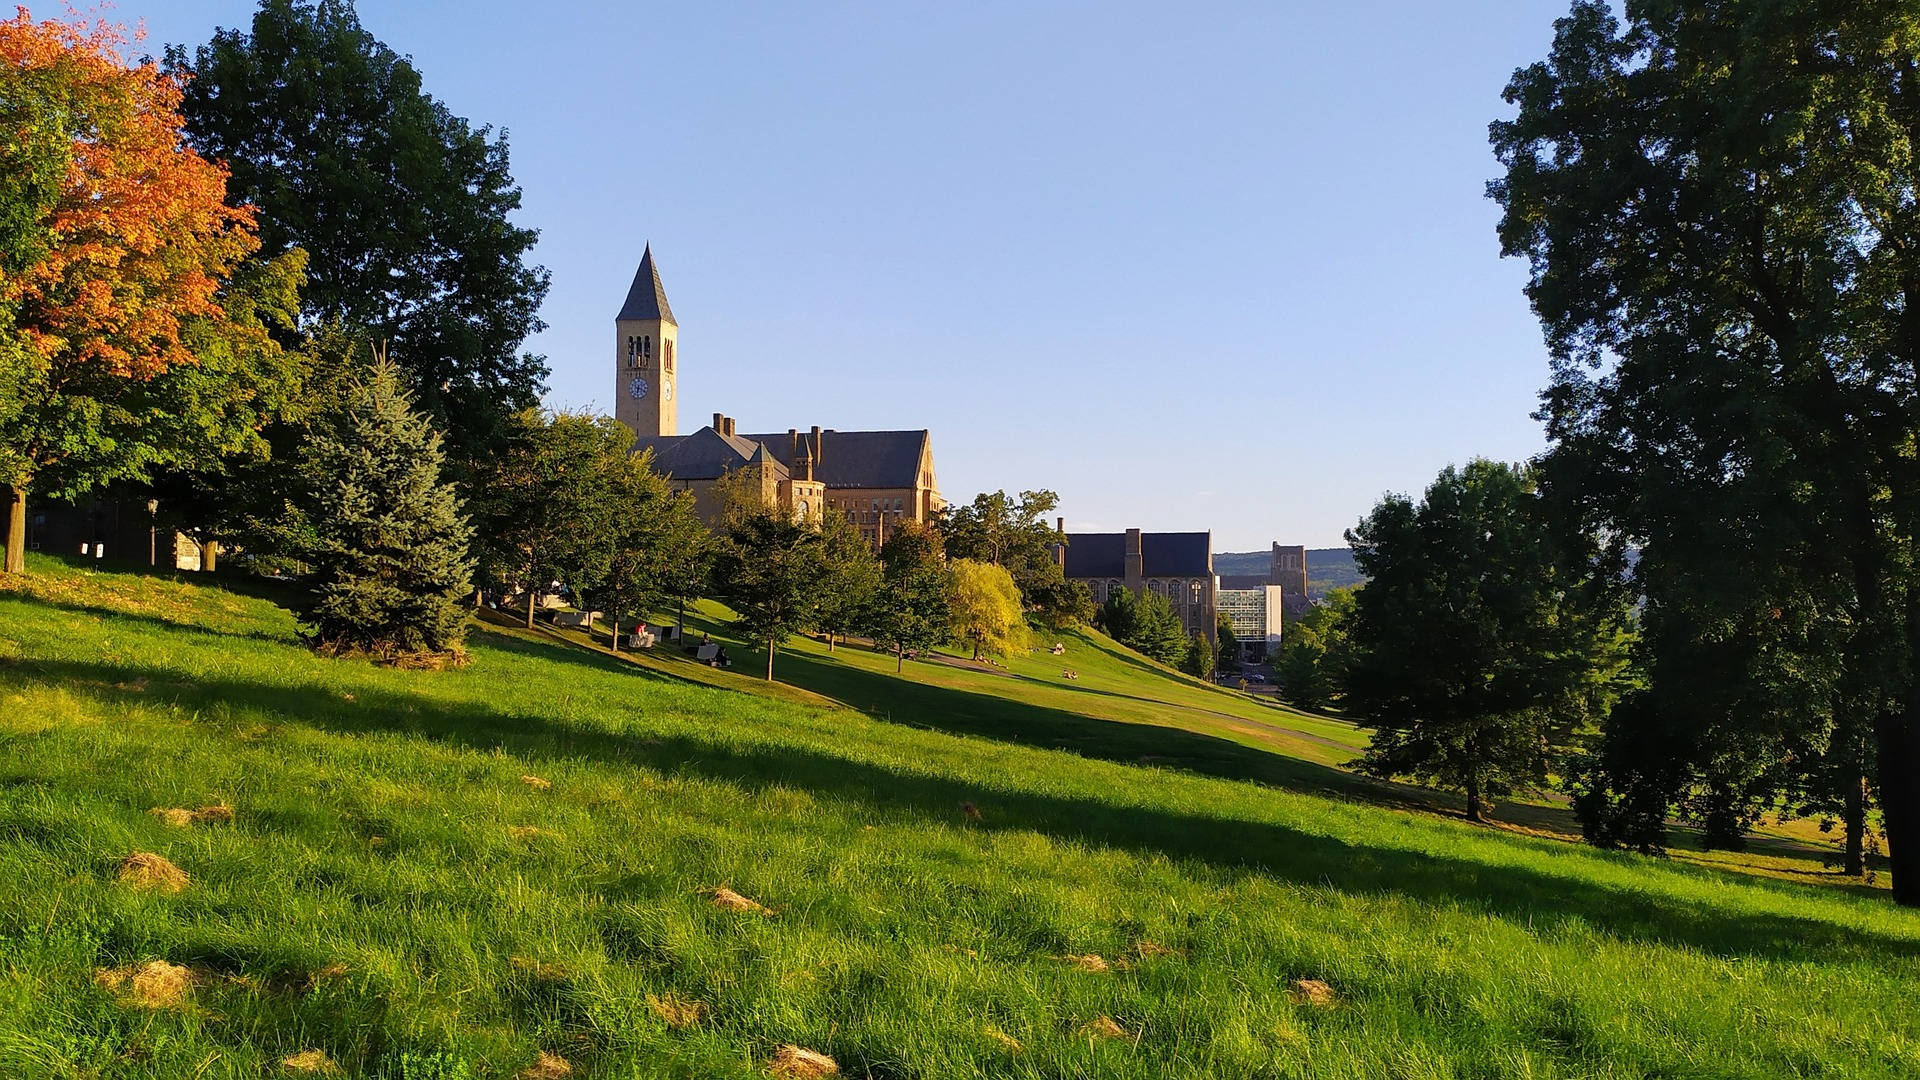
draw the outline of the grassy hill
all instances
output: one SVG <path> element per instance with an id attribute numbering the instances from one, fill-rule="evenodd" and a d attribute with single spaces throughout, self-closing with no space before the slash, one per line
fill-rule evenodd
<path id="1" fill-rule="evenodd" d="M 885 658 L 808 646 L 782 664 L 807 687 L 772 697 L 677 678 L 748 682 L 662 653 L 636 665 L 502 627 L 477 634 L 472 665 L 449 672 L 398 671 L 311 656 L 283 611 L 243 592 L 34 562 L 35 577 L 0 590 L 0 1076 L 261 1077 L 326 1059 L 343 1075 L 431 1080 L 514 1076 L 564 1058 L 578 1077 L 766 1077 L 786 1043 L 829 1053 L 847 1075 L 877 1077 L 1864 1077 L 1920 1075 L 1920 919 L 1876 897 L 1580 848 L 1332 795 L 1337 769 L 1277 752 L 1338 742 L 1342 731 L 1165 677 L 1088 637 L 1003 673 L 920 665 L 917 691 L 877 668 Z M 161 864 L 133 853 L 160 855 L 187 877 L 179 892 L 140 886 Z M 221 808 L 176 825 L 152 810 Z"/>

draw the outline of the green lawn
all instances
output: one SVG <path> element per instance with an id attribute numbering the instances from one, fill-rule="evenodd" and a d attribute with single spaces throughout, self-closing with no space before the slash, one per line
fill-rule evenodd
<path id="1" fill-rule="evenodd" d="M 240 592 L 34 562 L 35 577 L 0 588 L 0 1077 L 262 1077 L 301 1051 L 321 1051 L 346 1075 L 424 1080 L 515 1076 L 546 1051 L 587 1077 L 762 1077 L 783 1043 L 830 1053 L 847 1075 L 877 1077 L 1851 1077 L 1920 1075 L 1920 918 L 1870 894 L 1766 880 L 1507 834 L 1330 795 L 1338 769 L 1270 752 L 1229 696 L 1195 684 L 1175 707 L 1227 714 L 1216 731 L 1191 730 L 1138 703 L 1091 639 L 1018 674 L 1077 667 L 1081 686 L 1054 686 L 924 667 L 919 685 L 808 645 L 780 663 L 794 681 L 874 714 L 705 686 L 508 629 L 480 631 L 465 669 L 412 673 L 311 656 L 280 609 Z M 174 1004 L 148 1009 L 99 974 L 155 961 L 184 967 L 192 984 Z M 136 890 L 116 877 L 134 851 L 162 854 L 192 879 L 178 894 Z M 234 820 L 172 827 L 150 809 L 231 806 Z M 769 915 L 724 910 L 709 892 L 724 885 L 773 909 Z M 1293 1000 L 1295 979 L 1328 983 L 1332 1005 Z M 1275 711 L 1277 727 L 1321 733 Z"/>

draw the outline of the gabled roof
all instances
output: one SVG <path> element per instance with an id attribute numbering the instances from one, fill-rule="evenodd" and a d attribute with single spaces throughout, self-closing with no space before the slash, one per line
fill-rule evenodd
<path id="1" fill-rule="evenodd" d="M 680 480 L 712 480 L 757 459 L 764 461 L 780 476 L 786 476 L 786 468 L 776 460 L 766 460 L 764 446 L 755 445 L 749 438 L 723 435 L 709 425 L 687 436 L 644 436 L 637 439 L 632 452 L 637 454 L 650 449 L 654 452 L 653 471 Z"/>
<path id="2" fill-rule="evenodd" d="M 1143 533 L 1141 537 L 1143 577 L 1207 577 L 1212 575 L 1211 536 L 1209 532 L 1190 533 Z M 1074 533 L 1067 536 L 1065 574 L 1066 578 L 1125 578 L 1126 533 Z"/>
<path id="3" fill-rule="evenodd" d="M 617 321 L 635 321 L 658 320 L 677 325 L 664 292 L 658 271 L 648 244 L 622 308 L 616 317 Z"/>
<path id="4" fill-rule="evenodd" d="M 814 478 L 830 488 L 907 489 L 917 487 L 922 459 L 928 454 L 930 431 L 924 429 L 896 431 L 822 431 L 819 452 L 814 463 Z M 787 469 L 793 469 L 797 455 L 793 437 L 787 432 L 739 436 L 763 444 Z M 810 432 L 800 432 L 799 449 L 807 449 L 811 438 Z"/>

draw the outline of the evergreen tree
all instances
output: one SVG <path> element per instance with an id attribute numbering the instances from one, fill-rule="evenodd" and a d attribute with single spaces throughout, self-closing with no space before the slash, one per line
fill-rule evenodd
<path id="1" fill-rule="evenodd" d="M 1173 666 L 1183 663 L 1188 647 L 1187 636 L 1178 617 L 1164 597 L 1145 591 L 1137 594 L 1127 588 L 1112 592 L 1096 617 L 1100 628 L 1117 642 L 1161 663 Z"/>
<path id="2" fill-rule="evenodd" d="M 892 530 L 879 552 L 883 570 L 879 595 L 873 609 L 870 629 L 878 645 L 891 649 L 896 655 L 896 672 L 903 670 L 905 653 L 929 650 L 944 638 L 950 621 L 948 574 L 938 532 L 912 523 L 905 523 Z"/>
<path id="3" fill-rule="evenodd" d="M 1212 642 L 1203 634 L 1195 632 L 1190 639 L 1185 656 L 1182 662 L 1182 670 L 1189 674 L 1204 678 L 1214 670 L 1215 658 Z"/>
<path id="4" fill-rule="evenodd" d="M 336 407 L 319 417 L 305 446 L 305 517 L 311 524 L 313 545 L 304 559 L 313 569 L 311 598 L 302 614 L 316 644 L 329 651 L 369 653 L 392 659 L 461 656 L 472 565 L 466 550 L 471 531 L 463 518 L 452 486 L 442 481 L 441 438 L 424 416 L 413 411 L 398 368 L 382 356 L 364 379 L 351 387 Z"/>
<path id="5" fill-rule="evenodd" d="M 1309 710 L 1317 710 L 1326 706 L 1332 697 L 1333 687 L 1327 668 L 1327 651 L 1318 634 L 1302 627 L 1298 633 L 1289 633 L 1275 664 L 1275 670 L 1282 698 L 1290 704 Z"/>
<path id="6" fill-rule="evenodd" d="M 1595 586 L 1583 540 L 1559 536 L 1543 512 L 1528 471 L 1478 459 L 1463 469 L 1444 469 L 1418 506 L 1403 496 L 1388 496 L 1348 536 L 1358 564 L 1371 580 L 1358 594 L 1346 682 L 1347 702 L 1375 732 L 1361 766 L 1379 777 L 1407 776 L 1465 792 L 1468 819 L 1481 821 L 1490 796 L 1544 784 L 1556 756 L 1606 713 L 1624 659 L 1620 631 L 1625 615 L 1611 589 Z"/>

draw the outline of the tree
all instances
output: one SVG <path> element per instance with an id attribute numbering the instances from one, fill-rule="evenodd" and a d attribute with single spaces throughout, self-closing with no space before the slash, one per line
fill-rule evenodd
<path id="1" fill-rule="evenodd" d="M 1375 731 L 1361 767 L 1381 777 L 1408 776 L 1464 792 L 1468 819 L 1482 821 L 1489 796 L 1544 784 L 1553 756 L 1605 714 L 1622 664 L 1619 634 L 1626 615 L 1590 577 L 1591 550 L 1552 528 L 1527 470 L 1482 460 L 1442 471 L 1418 506 L 1402 496 L 1388 496 L 1346 536 L 1369 582 L 1357 595 L 1346 684 L 1348 705 Z"/>
<path id="2" fill-rule="evenodd" d="M 829 652 L 833 650 L 836 636 L 852 633 L 871 624 L 874 605 L 882 584 L 882 566 L 872 547 L 846 515 L 834 512 L 822 515 L 816 524 L 823 538 L 824 573 L 815 586 L 815 628 L 828 634 Z"/>
<path id="3" fill-rule="evenodd" d="M 1215 662 L 1214 651 L 1211 641 L 1203 633 L 1195 633 L 1190 637 L 1180 670 L 1198 677 L 1205 678 L 1213 671 Z"/>
<path id="4" fill-rule="evenodd" d="M 1315 710 L 1326 707 L 1340 691 L 1344 679 L 1348 634 L 1356 601 L 1353 586 L 1329 589 L 1324 599 L 1286 626 L 1275 668 L 1283 699 L 1301 708 Z"/>
<path id="5" fill-rule="evenodd" d="M 1059 497 L 1049 490 L 1022 492 L 1016 501 L 1002 491 L 980 494 L 968 505 L 948 508 L 940 525 L 945 547 L 951 557 L 992 563 L 1008 570 L 1027 605 L 1041 621 L 1057 627 L 1088 618 L 1092 612 L 1091 596 L 1083 584 L 1066 581 L 1054 554 L 1055 545 L 1066 543 L 1066 538 L 1045 520 L 1058 507 Z"/>
<path id="6" fill-rule="evenodd" d="M 1231 621 L 1225 613 L 1219 613 L 1216 625 L 1217 649 L 1216 666 L 1224 672 L 1237 662 L 1239 654 L 1239 644 L 1232 628 Z"/>
<path id="7" fill-rule="evenodd" d="M 1117 589 L 1109 596 L 1096 617 L 1100 628 L 1117 642 L 1163 664 L 1179 665 L 1189 649 L 1185 630 L 1165 597 L 1149 592 L 1136 593 L 1127 589 Z"/>
<path id="8" fill-rule="evenodd" d="M 1647 643 L 1649 724 L 1757 737 L 1730 763 L 1712 736 L 1686 741 L 1699 754 L 1677 786 L 1729 784 L 1769 799 L 1800 780 L 1786 755 L 1799 746 L 1842 764 L 1856 747 L 1870 748 L 1869 777 L 1839 781 L 1858 801 L 1866 778 L 1880 798 L 1897 902 L 1920 906 L 1920 583 L 1912 571 L 1920 537 L 1920 476 L 1910 468 L 1910 435 L 1920 417 L 1920 319 L 1920 214 L 1915 214 L 1914 63 L 1920 31 L 1909 4 L 1786 0 L 1765 10 L 1700 2 L 1629 5 L 1624 23 L 1602 2 L 1579 3 L 1559 25 L 1550 58 L 1516 72 L 1506 94 L 1519 112 L 1491 132 L 1506 174 L 1489 192 L 1503 205 L 1502 250 L 1531 262 L 1530 296 L 1555 360 L 1542 411 L 1564 501 L 1642 551 L 1634 579 L 1649 607 L 1693 612 Z M 1728 706 L 1691 692 L 1685 656 L 1712 648 L 1723 627 L 1761 625 L 1739 592 L 1747 581 L 1778 587 L 1799 577 L 1781 609 L 1817 612 L 1800 638 L 1840 659 L 1839 678 L 1793 679 L 1796 696 L 1825 696 L 1828 705 L 1775 730 L 1755 694 Z M 1656 768 L 1623 771 L 1642 778 L 1668 775 Z"/>
<path id="9" fill-rule="evenodd" d="M 298 254 L 248 288 L 228 289 L 237 267 L 257 249 L 252 210 L 225 205 L 226 171 L 181 143 L 178 84 L 150 63 L 131 68 L 122 55 L 123 35 L 104 23 L 33 22 L 24 10 L 0 24 L 0 111 L 9 125 L 0 149 L 0 175 L 8 201 L 0 211 L 0 437 L 0 479 L 10 490 L 6 571 L 24 572 L 26 505 L 30 490 L 71 496 L 119 478 L 143 478 L 155 467 L 247 447 L 274 393 L 279 352 L 262 332 L 277 303 L 276 287 L 298 285 Z"/>
<path id="10" fill-rule="evenodd" d="M 1275 671 L 1282 698 L 1290 704 L 1306 710 L 1317 710 L 1325 707 L 1333 697 L 1334 687 L 1326 661 L 1327 651 L 1319 635 L 1311 629 L 1302 628 L 1296 633 L 1289 633 L 1276 660 Z"/>
<path id="11" fill-rule="evenodd" d="M 360 334 L 391 341 L 421 406 L 449 431 L 453 447 L 464 457 L 479 458 L 517 411 L 537 405 L 547 371 L 543 358 L 520 352 L 524 340 L 545 327 L 536 314 L 548 290 L 548 272 L 525 263 L 538 234 L 510 222 L 521 195 L 510 174 L 507 137 L 468 124 L 424 91 L 414 66 L 363 30 L 350 0 L 263 0 L 248 32 L 222 29 L 190 55 L 182 45 L 167 49 L 167 69 L 188 79 L 182 107 L 195 149 L 231 166 L 233 203 L 259 207 L 263 249 L 271 255 L 302 247 L 311 257 L 303 310 L 310 320 L 338 319 Z"/>
<path id="12" fill-rule="evenodd" d="M 905 653 L 929 650 L 945 638 L 951 619 L 948 604 L 949 576 L 938 533 L 929 528 L 909 522 L 894 527 L 881 547 L 880 558 L 883 570 L 879 594 L 872 611 L 870 630 L 878 644 L 895 652 L 897 673 L 903 670 Z"/>
<path id="13" fill-rule="evenodd" d="M 503 431 L 501 447 L 473 473 L 471 511 L 477 530 L 476 554 L 482 579 L 504 589 L 516 586 L 526 590 L 526 625 L 533 627 L 537 599 L 554 580 L 578 590 L 591 590 L 604 581 L 624 530 L 637 524 L 618 521 L 620 487 L 637 490 L 631 470 L 647 463 L 629 461 L 632 431 L 611 418 L 571 413 L 547 414 L 530 408 L 512 416 Z"/>
<path id="14" fill-rule="evenodd" d="M 966 559 L 951 559 L 950 564 L 950 631 L 954 639 L 971 647 L 973 659 L 977 661 L 988 655 L 1005 657 L 1027 648 L 1028 634 L 1020 595 L 1010 574 L 1002 567 L 989 563 Z"/>
<path id="15" fill-rule="evenodd" d="M 739 514 L 730 524 L 716 559 L 713 576 L 721 597 L 736 613 L 735 625 L 747 641 L 765 643 L 767 650 L 766 680 L 773 681 L 774 654 L 788 638 L 815 625 L 817 583 L 827 572 L 826 539 L 812 524 L 798 522 L 777 508 L 763 508 L 757 512 Z"/>
<path id="16" fill-rule="evenodd" d="M 688 559 L 703 559 L 710 535 L 696 514 L 691 494 L 672 491 L 664 478 L 652 470 L 650 452 L 636 456 L 623 451 L 603 455 L 600 465 L 607 470 L 605 520 L 608 562 L 597 583 L 586 589 L 589 606 L 603 608 L 609 616 L 613 652 L 618 652 L 622 615 L 629 612 L 641 617 L 678 593 Z"/>
<path id="17" fill-rule="evenodd" d="M 461 516 L 453 487 L 442 480 L 441 438 L 426 417 L 413 411 L 397 366 L 382 358 L 316 425 L 304 457 L 307 485 L 302 495 L 316 541 L 304 560 L 313 567 L 310 598 L 301 612 L 317 646 L 336 653 L 367 653 L 398 661 L 462 656 L 472 564 L 466 549 L 472 531 Z"/>

